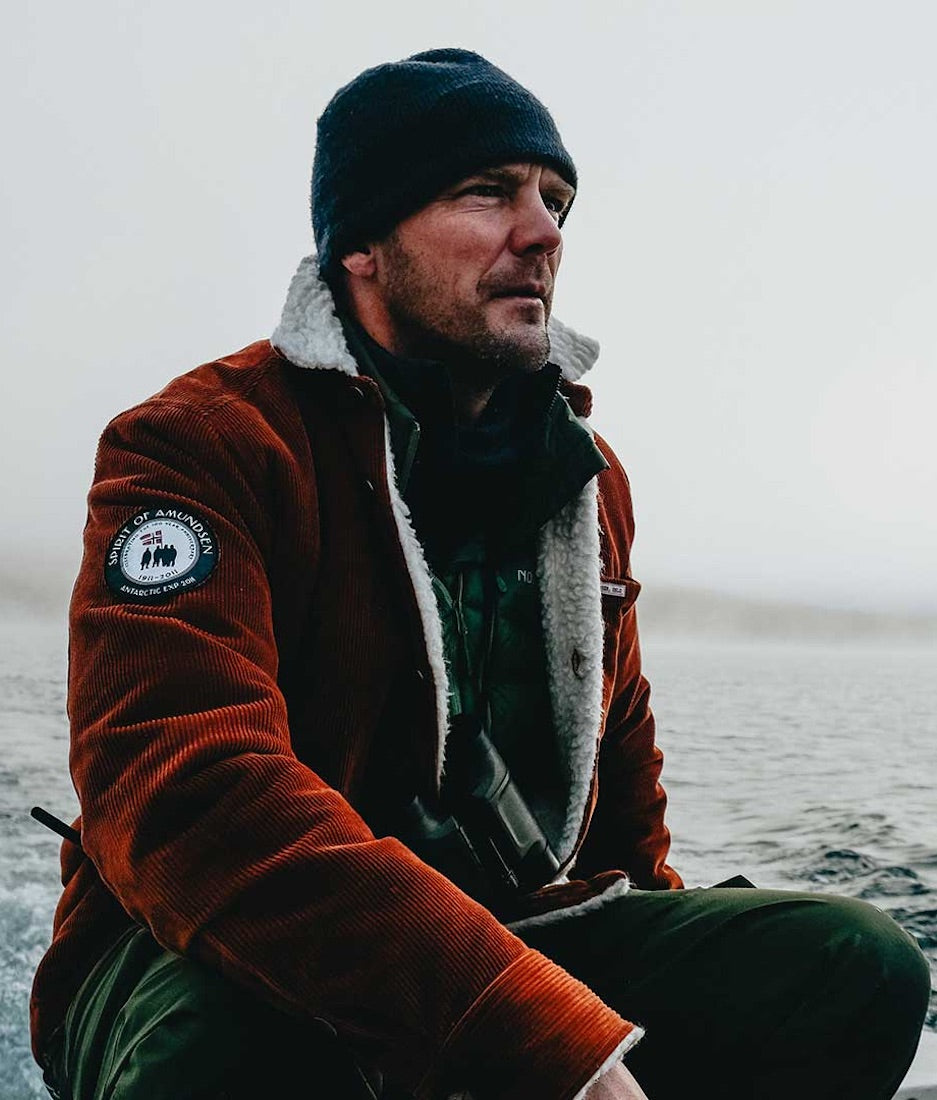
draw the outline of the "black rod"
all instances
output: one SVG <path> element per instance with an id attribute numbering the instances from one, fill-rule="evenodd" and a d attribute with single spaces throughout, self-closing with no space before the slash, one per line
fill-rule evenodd
<path id="1" fill-rule="evenodd" d="M 34 806 L 30 812 L 32 817 L 62 837 L 81 847 L 81 836 L 79 832 L 39 806 Z"/>

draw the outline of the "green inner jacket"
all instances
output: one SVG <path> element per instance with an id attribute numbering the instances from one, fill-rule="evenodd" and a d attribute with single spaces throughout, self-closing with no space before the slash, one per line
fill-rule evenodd
<path id="1" fill-rule="evenodd" d="M 553 840 L 562 824 L 565 799 L 550 702 L 537 567 L 538 531 L 607 463 L 558 390 L 558 370 L 547 367 L 541 377 L 520 377 L 513 394 L 499 403 L 497 389 L 488 407 L 487 439 L 480 444 L 496 454 L 492 464 L 485 453 L 479 466 L 466 468 L 438 451 L 453 438 L 460 443 L 445 370 L 440 364 L 397 360 L 351 325 L 352 346 L 362 372 L 377 380 L 385 399 L 398 487 L 411 509 L 418 534 L 425 547 L 441 622 L 450 693 L 450 716 L 473 714 L 482 719 L 544 831 Z M 423 426 L 397 390 L 406 390 L 423 414 L 443 421 Z M 481 509 L 469 518 L 461 505 L 471 509 L 473 490 L 482 482 Z M 432 464 L 432 474 L 418 483 L 421 459 Z M 441 441 L 432 452 L 426 444 L 434 427 Z M 463 493 L 455 494 L 459 479 L 469 479 Z M 447 475 L 445 462 L 453 461 L 454 473 Z"/>

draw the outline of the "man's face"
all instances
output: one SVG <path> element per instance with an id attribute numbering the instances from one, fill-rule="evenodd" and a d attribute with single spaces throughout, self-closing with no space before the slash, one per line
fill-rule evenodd
<path id="1" fill-rule="evenodd" d="M 473 365 L 480 383 L 488 366 L 492 381 L 513 369 L 536 371 L 546 362 L 550 347 L 546 327 L 563 243 L 558 223 L 571 201 L 575 190 L 552 169 L 538 164 L 518 163 L 483 170 L 459 181 L 403 222 L 384 240 L 374 245 L 377 289 L 389 319 L 394 353 Z"/>

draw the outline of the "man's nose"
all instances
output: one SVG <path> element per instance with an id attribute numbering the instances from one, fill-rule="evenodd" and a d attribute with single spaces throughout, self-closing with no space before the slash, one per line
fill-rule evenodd
<path id="1" fill-rule="evenodd" d="M 549 254 L 555 252 L 562 243 L 562 234 L 557 222 L 556 215 L 548 208 L 538 190 L 532 194 L 526 194 L 518 198 L 515 224 L 511 233 L 510 246 L 513 252 L 518 255 L 531 254 Z"/>

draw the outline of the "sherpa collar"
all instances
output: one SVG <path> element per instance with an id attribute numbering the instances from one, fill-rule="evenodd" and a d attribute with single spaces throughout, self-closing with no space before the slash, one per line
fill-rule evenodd
<path id="1" fill-rule="evenodd" d="M 601 567 L 596 478 L 592 481 L 541 529 L 537 571 L 541 592 L 548 674 L 559 750 L 567 783 L 565 812 L 554 849 L 564 866 L 573 856 L 588 806 L 602 724 L 602 670 L 603 636 L 600 584 Z M 303 259 L 290 287 L 280 323 L 270 340 L 292 363 L 304 368 L 337 370 L 356 377 L 359 368 L 348 348 L 331 293 L 320 276 L 315 256 Z M 435 686 L 437 725 L 436 784 L 441 784 L 448 730 L 448 680 L 443 651 L 441 625 L 425 556 L 396 483 L 389 431 L 385 416 L 385 458 L 391 507 L 423 626 L 427 657 Z M 593 365 L 598 353 L 597 343 L 550 319 L 551 357 L 567 380 L 575 382 Z"/>
<path id="2" fill-rule="evenodd" d="M 341 324 L 335 312 L 335 304 L 330 290 L 320 274 L 316 255 L 309 255 L 302 260 L 291 282 L 279 324 L 270 340 L 291 362 L 301 367 L 313 369 L 333 369 L 352 375 L 359 374 L 357 364 L 347 346 Z M 595 364 L 599 349 L 597 341 L 579 334 L 552 316 L 548 328 L 551 345 L 551 360 L 559 366 L 563 377 L 570 382 L 577 382 Z"/>

